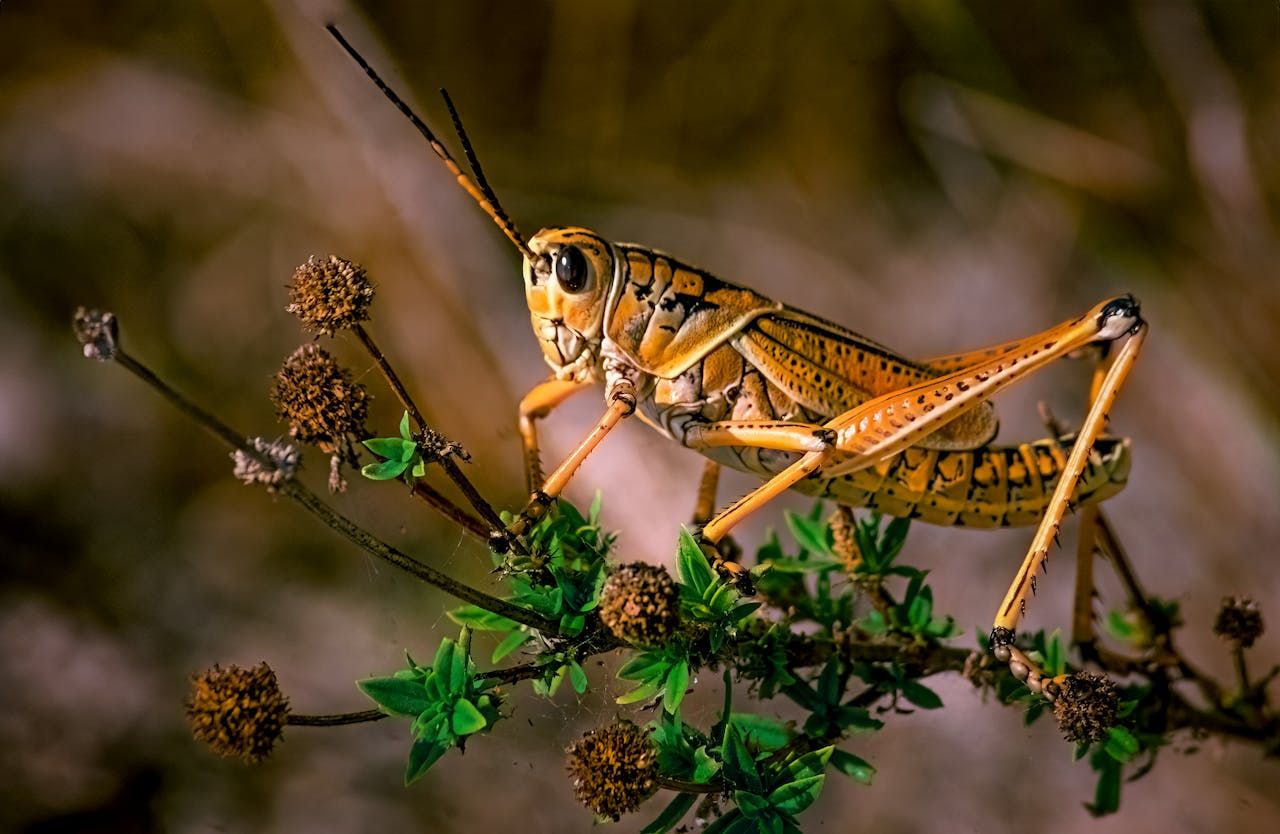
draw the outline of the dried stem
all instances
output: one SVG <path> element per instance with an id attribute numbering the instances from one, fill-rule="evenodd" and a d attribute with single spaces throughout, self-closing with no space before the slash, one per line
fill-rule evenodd
<path id="1" fill-rule="evenodd" d="M 460 599 L 539 630 L 548 635 L 558 635 L 558 624 L 533 612 L 464 584 L 421 562 L 379 539 L 326 504 L 312 492 L 296 480 L 290 479 L 278 485 L 278 491 L 290 497 L 329 526 L 371 554 Z M 259 452 L 244 438 L 214 416 L 171 387 L 148 368 L 117 346 L 113 359 L 155 389 L 181 411 L 223 442 L 249 456 L 264 466 L 273 467 L 273 463 Z"/>
<path id="2" fill-rule="evenodd" d="M 416 480 L 413 485 L 411 494 L 439 512 L 448 519 L 459 526 L 463 531 L 484 542 L 488 541 L 490 530 L 482 521 L 463 510 L 423 480 Z"/>
<path id="3" fill-rule="evenodd" d="M 378 709 L 372 709 L 363 711 L 333 714 L 307 715 L 290 713 L 286 718 L 286 724 L 298 726 L 331 727 L 379 721 L 390 716 Z"/>
<path id="4" fill-rule="evenodd" d="M 415 425 L 419 435 L 424 435 L 431 429 L 422 413 L 383 353 L 366 329 L 361 324 L 355 324 L 352 329 L 363 346 L 376 363 L 384 377 Z M 482 537 L 487 538 L 494 534 L 506 537 L 506 529 L 498 514 L 457 465 L 449 453 L 440 456 L 437 462 L 489 527 Z M 433 498 L 427 502 L 468 529 L 475 529 L 479 523 L 439 493 L 432 490 Z M 526 552 L 518 541 L 511 541 L 512 546 L 522 553 Z M 439 502 L 447 504 L 447 508 Z"/>

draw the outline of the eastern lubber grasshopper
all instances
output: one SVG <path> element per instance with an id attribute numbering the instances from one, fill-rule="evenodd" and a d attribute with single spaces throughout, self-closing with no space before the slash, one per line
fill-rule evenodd
<path id="1" fill-rule="evenodd" d="M 534 387 L 519 404 L 519 423 L 531 500 L 507 532 L 518 537 L 547 509 L 591 452 L 620 421 L 633 414 L 656 430 L 709 458 L 694 517 L 709 556 L 748 591 L 751 581 L 742 567 L 723 557 L 718 546 L 741 520 L 789 488 L 935 524 L 986 527 L 1037 525 L 1032 544 L 994 618 L 992 651 L 1034 690 L 1054 698 L 1055 689 L 1013 643 L 1014 632 L 1068 506 L 1099 502 L 1123 488 L 1129 471 L 1128 441 L 1104 436 L 1107 415 L 1147 335 L 1137 301 L 1129 294 L 1103 301 L 1082 315 L 1022 339 L 972 351 L 915 361 L 835 324 L 741 288 L 651 248 L 612 241 L 577 226 L 544 229 L 526 241 L 500 206 L 475 157 L 450 99 L 445 98 L 474 176 L 468 175 L 424 122 L 389 88 L 332 26 L 329 31 L 426 138 L 447 168 L 522 254 L 525 291 L 533 325 L 552 376 Z M 989 397 L 1059 358 L 1092 349 L 1100 356 L 1089 414 L 1076 434 L 1011 446 L 992 445 L 999 424 Z M 578 447 L 547 477 L 540 468 L 536 423 L 571 396 L 599 384 L 605 388 L 605 414 Z M 721 464 L 760 476 L 765 483 L 723 510 L 714 511 L 716 475 Z"/>

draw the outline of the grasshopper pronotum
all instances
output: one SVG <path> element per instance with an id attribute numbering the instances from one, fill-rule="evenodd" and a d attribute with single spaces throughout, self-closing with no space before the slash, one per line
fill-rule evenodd
<path id="1" fill-rule="evenodd" d="M 660 252 L 634 244 L 616 243 L 578 226 L 543 229 L 526 242 L 503 210 L 482 172 L 447 94 L 445 98 L 475 178 L 468 176 L 426 124 L 389 88 L 332 25 L 329 31 L 391 101 L 413 122 L 451 173 L 522 254 L 525 291 L 534 331 L 553 375 L 526 394 L 518 408 L 530 502 L 508 531 L 519 536 L 548 508 L 591 452 L 620 421 L 633 414 L 656 430 L 710 459 L 694 515 L 705 548 L 720 571 L 750 586 L 744 569 L 722 557 L 718 545 L 742 519 L 789 488 L 934 524 L 985 527 L 1038 525 L 1031 546 L 996 614 L 991 635 L 992 652 L 1033 688 L 1052 698 L 1056 691 L 1012 640 L 1066 508 L 1077 503 L 1097 503 L 1122 489 L 1129 471 L 1128 441 L 1102 436 L 1108 412 L 1148 332 L 1135 299 L 1129 294 L 1103 301 L 1081 315 L 1029 337 L 969 352 L 913 361 L 837 325 L 727 282 Z M 1125 343 L 1096 373 L 1091 406 L 1077 435 L 1009 446 L 992 445 L 998 425 L 989 397 L 1054 360 L 1095 345 L 1106 358 L 1112 342 Z M 575 393 L 602 383 L 605 391 L 605 415 L 564 462 L 545 478 L 540 467 L 536 423 Z M 756 475 L 765 483 L 726 508 L 713 512 L 716 478 L 720 464 Z"/>

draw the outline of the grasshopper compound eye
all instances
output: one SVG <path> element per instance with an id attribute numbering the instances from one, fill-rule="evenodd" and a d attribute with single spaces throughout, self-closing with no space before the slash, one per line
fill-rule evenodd
<path id="1" fill-rule="evenodd" d="M 585 290 L 590 282 L 590 267 L 586 258 L 578 247 L 569 245 L 561 248 L 558 253 L 555 260 L 555 274 L 560 287 L 563 291 L 572 294 L 578 294 Z"/>

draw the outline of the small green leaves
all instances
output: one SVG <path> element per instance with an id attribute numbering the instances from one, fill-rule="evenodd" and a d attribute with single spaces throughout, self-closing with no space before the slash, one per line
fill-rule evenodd
<path id="1" fill-rule="evenodd" d="M 402 679 L 394 678 L 377 678 L 360 681 L 358 685 L 362 691 L 387 713 L 392 715 L 417 716 L 433 705 L 420 679 Z"/>
<path id="2" fill-rule="evenodd" d="M 742 600 L 741 594 L 731 585 L 717 575 L 698 543 L 687 530 L 681 530 L 677 555 L 677 572 L 679 577 L 682 615 L 687 620 L 708 626 L 706 637 L 707 645 L 711 653 L 718 652 L 726 640 L 746 618 L 758 609 L 762 603 Z"/>
<path id="3" fill-rule="evenodd" d="M 857 566 L 857 573 L 868 576 L 885 576 L 895 574 L 909 575 L 915 572 L 913 568 L 900 567 L 893 564 L 895 560 L 902 550 L 910 524 L 909 518 L 894 518 L 880 531 L 881 515 L 873 512 L 867 517 L 858 520 L 855 529 L 855 536 L 863 561 Z"/>
<path id="4" fill-rule="evenodd" d="M 1132 760 L 1138 753 L 1140 749 L 1140 743 L 1129 730 L 1120 726 L 1115 726 L 1108 729 L 1107 738 L 1103 745 L 1104 751 L 1113 759 L 1120 764 L 1124 764 Z"/>
<path id="5" fill-rule="evenodd" d="M 640 653 L 619 670 L 618 675 L 620 679 L 636 682 L 638 686 L 615 700 L 620 704 L 631 704 L 650 700 L 662 696 L 664 712 L 675 714 L 678 709 L 688 687 L 691 672 L 686 649 L 679 645 L 670 645 L 662 648 Z"/>
<path id="6" fill-rule="evenodd" d="M 403 476 L 407 479 L 425 476 L 425 462 L 422 457 L 417 441 L 413 438 L 410 429 L 409 416 L 407 410 L 403 415 L 399 426 L 400 436 L 395 438 L 372 438 L 362 441 L 363 445 L 383 460 L 365 465 L 361 470 L 363 476 L 372 480 L 390 480 Z"/>
<path id="7" fill-rule="evenodd" d="M 409 660 L 409 667 L 388 678 L 374 678 L 358 682 L 360 689 L 388 714 L 413 717 L 412 728 L 414 739 L 405 776 L 406 785 L 419 778 L 452 747 L 461 747 L 466 737 L 489 727 L 501 717 L 494 696 L 485 693 L 487 686 L 476 677 L 476 669 L 469 656 L 470 631 L 465 626 L 457 642 L 446 638 L 441 642 L 431 667 L 422 667 Z"/>
<path id="8" fill-rule="evenodd" d="M 489 611 L 478 606 L 467 604 L 446 612 L 447 616 L 457 624 L 467 626 L 474 630 L 487 631 L 506 631 L 516 628 L 518 624 L 507 618 Z"/>
<path id="9" fill-rule="evenodd" d="M 704 594 L 718 579 L 697 542 L 685 528 L 680 533 L 677 556 L 677 569 L 680 582 L 689 589 L 692 596 L 700 599 Z"/>
<path id="10" fill-rule="evenodd" d="M 758 792 L 764 786 L 753 756 L 748 749 L 740 732 L 731 722 L 726 729 L 719 756 L 724 766 L 724 775 L 728 782 L 743 789 Z"/>
<path id="11" fill-rule="evenodd" d="M 870 785 L 876 770 L 869 762 L 857 756 L 835 748 L 832 752 L 831 765 L 837 770 L 860 784 Z"/>

